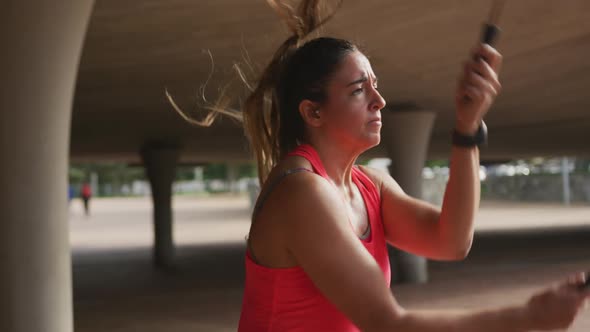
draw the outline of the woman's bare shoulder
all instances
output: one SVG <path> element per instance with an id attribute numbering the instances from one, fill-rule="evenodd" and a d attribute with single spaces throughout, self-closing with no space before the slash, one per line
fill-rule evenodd
<path id="1" fill-rule="evenodd" d="M 304 194 L 313 192 L 315 187 L 319 184 L 327 183 L 327 181 L 313 171 L 312 164 L 305 158 L 297 156 L 292 156 L 287 158 L 286 158 L 274 167 L 270 173 L 262 189 L 271 189 L 273 192 L 273 196 L 288 196 L 295 198 L 300 194 Z M 309 170 L 293 174 L 286 175 L 286 172 L 296 169 L 304 169 Z M 284 197 L 282 197 L 278 200 L 280 204 L 285 202 Z M 271 186 L 275 188 L 266 188 Z"/>
<path id="2" fill-rule="evenodd" d="M 266 216 L 276 220 L 277 216 L 282 218 L 286 210 L 295 205 L 301 204 L 306 198 L 314 195 L 322 186 L 329 183 L 319 175 L 314 173 L 311 163 L 307 159 L 297 156 L 293 156 L 284 159 L 273 168 L 262 187 L 260 196 L 258 204 L 264 205 L 260 212 Z M 289 174 L 285 172 L 295 169 L 306 169 L 310 172 L 303 171 Z"/>
<path id="3" fill-rule="evenodd" d="M 384 177 L 388 176 L 388 174 L 383 171 L 373 168 L 368 166 L 358 165 L 359 170 L 360 170 L 374 183 L 376 187 L 380 190 L 383 182 Z"/>
<path id="4" fill-rule="evenodd" d="M 385 191 L 390 191 L 394 193 L 403 194 L 403 191 L 399 185 L 391 176 L 388 172 L 378 169 L 366 166 L 359 165 L 359 169 L 366 175 L 371 179 L 381 193 Z"/>
<path id="5" fill-rule="evenodd" d="M 283 187 L 286 179 L 294 177 L 293 175 L 286 176 L 286 172 L 296 169 L 306 169 L 313 172 L 312 164 L 306 159 L 302 157 L 296 156 L 291 156 L 284 159 L 272 168 L 265 181 L 262 186 L 261 191 L 263 194 L 267 191 L 276 191 L 279 187 Z M 300 176 L 294 176 L 298 178 Z"/>

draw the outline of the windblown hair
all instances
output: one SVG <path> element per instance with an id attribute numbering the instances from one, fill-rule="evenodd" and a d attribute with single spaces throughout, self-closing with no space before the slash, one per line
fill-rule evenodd
<path id="1" fill-rule="evenodd" d="M 234 68 L 251 92 L 242 106 L 242 111 L 233 111 L 228 109 L 229 101 L 224 92 L 213 106 L 207 107 L 208 113 L 204 120 L 198 121 L 189 117 L 177 107 L 169 94 L 168 98 L 174 107 L 188 122 L 203 126 L 210 126 L 219 114 L 228 115 L 243 122 L 244 129 L 257 162 L 259 179 L 261 183 L 265 181 L 271 169 L 290 151 L 305 140 L 305 124 L 299 112 L 299 104 L 304 100 L 309 100 L 320 104 L 327 99 L 325 88 L 329 80 L 347 55 L 357 50 L 356 46 L 346 40 L 324 37 L 309 40 L 311 35 L 331 18 L 341 4 L 340 0 L 331 14 L 324 18 L 320 18 L 321 0 L 302 0 L 297 10 L 281 0 L 266 0 L 285 22 L 292 35 L 282 43 L 261 75 L 255 86 L 249 84 L 240 66 L 234 64 Z"/>

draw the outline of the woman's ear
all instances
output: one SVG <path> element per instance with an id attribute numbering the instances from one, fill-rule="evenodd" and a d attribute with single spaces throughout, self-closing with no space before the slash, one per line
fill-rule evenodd
<path id="1" fill-rule="evenodd" d="M 319 104 L 315 102 L 306 99 L 300 102 L 299 107 L 299 111 L 305 123 L 313 127 L 317 127 L 321 125 L 322 120 L 320 108 Z"/>

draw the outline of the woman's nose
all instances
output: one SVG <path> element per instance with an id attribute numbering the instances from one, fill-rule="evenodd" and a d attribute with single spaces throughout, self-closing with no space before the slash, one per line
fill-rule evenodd
<path id="1" fill-rule="evenodd" d="M 386 105 L 386 102 L 379 92 L 379 91 L 375 89 L 374 91 L 375 93 L 375 99 L 372 106 L 372 109 L 376 111 L 379 110 L 383 109 Z"/>

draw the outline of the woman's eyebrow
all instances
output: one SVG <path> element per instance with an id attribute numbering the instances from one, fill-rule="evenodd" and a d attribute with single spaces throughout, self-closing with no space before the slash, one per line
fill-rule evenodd
<path id="1" fill-rule="evenodd" d="M 361 78 L 354 81 L 348 84 L 347 83 L 347 87 L 357 84 L 366 82 L 368 79 L 364 74 Z M 377 85 L 378 79 L 375 75 L 373 78 L 373 83 Z"/>
<path id="2" fill-rule="evenodd" d="M 349 86 L 357 84 L 366 82 L 368 80 L 366 76 L 363 75 L 361 78 L 354 81 L 348 84 L 347 85 L 348 88 Z"/>

